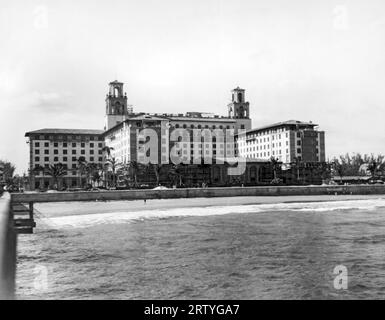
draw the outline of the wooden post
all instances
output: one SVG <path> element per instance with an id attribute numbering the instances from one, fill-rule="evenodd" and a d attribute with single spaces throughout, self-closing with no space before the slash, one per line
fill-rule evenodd
<path id="1" fill-rule="evenodd" d="M 29 216 L 30 220 L 33 220 L 33 202 L 29 202 Z"/>

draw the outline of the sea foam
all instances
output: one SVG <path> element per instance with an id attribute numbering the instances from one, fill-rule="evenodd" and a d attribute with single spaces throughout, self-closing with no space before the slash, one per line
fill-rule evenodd
<path id="1" fill-rule="evenodd" d="M 283 203 L 267 204 L 232 205 L 220 206 L 193 207 L 143 210 L 135 212 L 115 212 L 75 215 L 71 215 L 51 217 L 45 216 L 41 218 L 47 226 L 60 229 L 63 228 L 84 228 L 101 224 L 124 223 L 154 219 L 162 219 L 176 217 L 199 216 L 207 216 L 233 214 L 252 213 L 257 213 L 273 211 L 279 211 L 318 212 L 324 212 L 340 210 L 375 210 L 376 208 L 385 207 L 385 199 L 371 199 L 369 200 L 351 200 L 312 202 Z"/>

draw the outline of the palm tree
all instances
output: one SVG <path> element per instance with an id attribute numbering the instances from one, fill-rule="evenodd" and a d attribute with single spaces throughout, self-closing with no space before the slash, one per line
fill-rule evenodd
<path id="1" fill-rule="evenodd" d="M 44 177 L 44 167 L 40 165 L 35 165 L 37 166 L 33 168 L 32 171 L 33 176 L 35 177 L 41 173 L 42 173 Z"/>
<path id="2" fill-rule="evenodd" d="M 163 166 L 162 164 L 152 164 L 151 166 L 155 174 L 156 178 L 156 185 L 158 186 L 160 182 L 160 173 Z"/>
<path id="3" fill-rule="evenodd" d="M 47 168 L 44 169 L 45 173 L 53 178 L 54 184 L 54 189 L 58 189 L 59 185 L 59 178 L 60 178 L 66 175 L 67 173 L 66 167 L 61 163 L 56 163 L 58 164 L 51 165 Z"/>
<path id="4" fill-rule="evenodd" d="M 292 167 L 296 169 L 297 177 L 297 181 L 299 184 L 300 178 L 300 172 L 301 162 L 299 157 L 294 157 L 294 160 L 296 160 L 292 163 L 291 164 Z"/>
<path id="5" fill-rule="evenodd" d="M 136 188 L 137 184 L 137 176 L 140 170 L 140 167 L 138 162 L 134 160 L 133 160 L 129 162 L 129 168 L 134 179 L 134 185 Z"/>
<path id="6" fill-rule="evenodd" d="M 115 149 L 113 147 L 105 146 L 102 148 L 102 151 L 106 153 L 106 157 L 108 160 L 111 156 L 111 151 Z"/>
<path id="7" fill-rule="evenodd" d="M 100 182 L 102 178 L 101 174 L 100 174 L 99 170 L 97 171 L 95 171 L 92 175 L 91 179 L 93 183 L 94 187 L 96 183 L 97 188 L 98 187 L 100 186 Z"/>
<path id="8" fill-rule="evenodd" d="M 331 164 L 331 165 L 333 169 L 335 175 L 337 173 L 340 178 L 340 182 L 342 185 L 342 179 L 345 174 L 345 168 L 341 160 L 341 163 L 340 160 L 336 158 L 334 158 Z"/>
<path id="9" fill-rule="evenodd" d="M 277 171 L 281 168 L 281 164 L 280 163 L 277 159 L 272 156 L 270 159 L 270 164 L 272 168 L 274 176 L 274 180 L 278 179 L 277 178 Z"/>
<path id="10" fill-rule="evenodd" d="M 93 181 L 94 183 L 94 177 L 95 173 L 98 173 L 99 175 L 99 166 L 95 163 L 87 163 L 85 169 L 86 174 L 87 178 L 87 183 L 91 184 L 91 186 Z"/>
<path id="11" fill-rule="evenodd" d="M 377 171 L 380 171 L 384 163 L 383 162 L 381 158 L 376 158 L 372 155 L 368 164 L 368 169 L 370 172 L 372 177 L 374 177 L 376 175 Z"/>
<path id="12" fill-rule="evenodd" d="M 179 184 L 179 186 L 182 186 L 183 171 L 184 164 L 182 163 L 180 164 L 176 164 L 171 167 L 169 171 L 169 175 L 173 183 L 176 181 L 174 180 L 178 180 Z"/>
<path id="13" fill-rule="evenodd" d="M 111 168 L 112 176 L 112 186 L 115 187 L 116 187 L 116 171 L 118 167 L 120 164 L 116 159 L 115 157 L 110 157 L 112 158 L 107 159 L 105 164 L 107 168 Z"/>
<path id="14" fill-rule="evenodd" d="M 32 171 L 34 175 L 39 175 L 40 172 L 44 174 L 44 167 L 40 165 L 37 165 Z"/>
<path id="15" fill-rule="evenodd" d="M 86 171 L 86 167 L 87 163 L 85 157 L 82 156 L 78 158 L 77 163 L 77 168 L 79 175 L 79 187 L 82 187 L 82 178 Z"/>

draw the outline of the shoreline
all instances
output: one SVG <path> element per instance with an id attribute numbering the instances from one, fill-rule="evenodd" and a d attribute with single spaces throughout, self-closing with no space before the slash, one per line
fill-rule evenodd
<path id="1" fill-rule="evenodd" d="M 205 198 L 160 199 L 142 200 L 125 200 L 103 201 L 95 201 L 85 202 L 81 201 L 67 202 L 36 203 L 35 207 L 37 214 L 48 215 L 51 217 L 58 216 L 77 215 L 97 213 L 122 212 L 135 212 L 147 210 L 163 210 L 180 208 L 181 209 L 195 207 L 199 208 L 210 207 L 237 206 L 246 205 L 257 205 L 287 203 L 331 202 L 346 201 L 380 199 L 384 199 L 385 195 L 377 194 L 379 195 L 314 195 L 292 196 L 249 196 L 229 197 Z"/>

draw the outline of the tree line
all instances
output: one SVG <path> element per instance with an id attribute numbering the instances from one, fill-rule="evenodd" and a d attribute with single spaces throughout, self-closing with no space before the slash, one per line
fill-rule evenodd
<path id="1" fill-rule="evenodd" d="M 113 148 L 107 146 L 102 149 L 105 154 L 106 160 L 104 164 L 89 162 L 83 157 L 77 158 L 76 168 L 71 169 L 61 163 L 57 163 L 44 167 L 38 166 L 33 169 L 32 174 L 37 175 L 41 173 L 52 178 L 53 186 L 56 189 L 63 188 L 62 182 L 63 178 L 69 170 L 73 170 L 77 172 L 79 187 L 92 186 L 100 187 L 101 185 L 106 188 L 113 187 L 117 187 L 119 182 L 129 186 L 138 187 L 138 175 L 143 174 L 155 175 L 156 185 L 159 185 L 162 171 L 164 166 L 160 164 L 151 164 L 143 165 L 134 160 L 126 164 L 118 162 L 116 158 L 112 156 L 112 152 Z M 305 170 L 312 175 L 320 177 L 325 180 L 335 177 L 341 178 L 348 176 L 358 176 L 385 177 L 385 156 L 381 155 L 353 153 L 352 155 L 347 153 L 338 157 L 334 157 L 332 160 L 321 163 L 304 163 L 297 158 L 290 165 L 290 169 L 298 181 L 304 180 Z M 0 184 L 15 187 L 25 184 L 27 177 L 15 175 L 15 165 L 8 161 L 4 160 L 0 160 Z M 180 164 L 167 167 L 167 174 L 170 184 L 178 186 L 182 186 L 186 165 Z M 278 161 L 278 159 L 272 157 L 268 164 L 273 174 L 272 180 L 271 184 L 277 184 L 281 183 L 280 174 L 283 168 L 283 164 Z"/>

